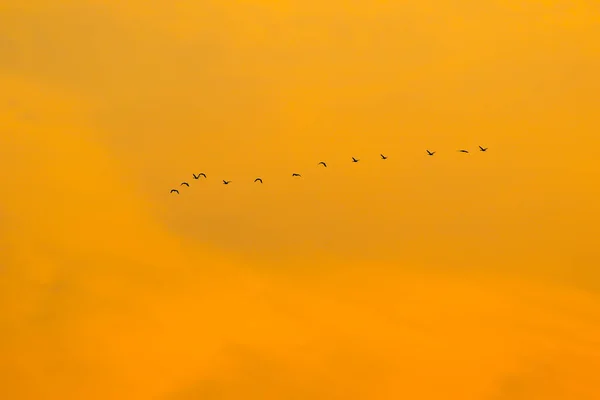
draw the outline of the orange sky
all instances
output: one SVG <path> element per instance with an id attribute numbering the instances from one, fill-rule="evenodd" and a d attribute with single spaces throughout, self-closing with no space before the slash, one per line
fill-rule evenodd
<path id="1" fill-rule="evenodd" d="M 312 1 L 64 1 L 60 2 L 0 0 L 0 307 L 0 399 L 158 399 L 333 399 L 582 400 L 599 398 L 600 338 L 599 204 L 600 95 L 600 4 L 590 1 Z M 167 193 L 185 179 L 192 184 L 177 196 Z M 207 181 L 192 181 L 191 172 L 207 173 Z M 476 151 L 478 145 L 490 147 L 486 154 Z M 265 185 L 251 183 L 259 175 Z M 438 152 L 427 158 L 425 148 Z"/>

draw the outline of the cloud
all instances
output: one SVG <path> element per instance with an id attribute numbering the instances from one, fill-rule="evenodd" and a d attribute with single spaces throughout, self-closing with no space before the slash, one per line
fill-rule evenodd
<path id="1" fill-rule="evenodd" d="M 561 277 L 581 271 L 580 280 L 593 287 L 592 252 L 582 245 L 596 236 L 584 220 L 594 208 L 592 192 L 571 178 L 578 167 L 590 175 L 596 167 L 585 154 L 561 165 L 553 157 L 574 117 L 594 108 L 587 99 L 596 81 L 581 85 L 594 68 L 566 81 L 564 72 L 588 59 L 583 40 L 578 48 L 564 45 L 579 28 L 564 24 L 560 44 L 545 42 L 544 23 L 537 21 L 522 47 L 515 50 L 513 40 L 525 27 L 504 8 L 431 9 L 341 8 L 311 3 L 232 8 L 206 3 L 181 7 L 153 3 L 146 8 L 130 2 L 119 7 L 82 7 L 11 9 L 2 22 L 4 60 L 0 82 L 0 178 L 4 189 L 0 203 L 0 395 L 8 399 L 337 399 L 439 398 L 480 399 L 522 395 L 551 397 L 541 383 L 553 380 L 555 398 L 598 398 L 596 378 L 600 356 L 597 294 L 567 287 Z M 475 168 L 439 157 L 432 161 L 412 151 L 432 143 L 454 150 L 454 141 L 479 141 L 484 131 L 492 145 L 489 157 Z M 210 173 L 209 187 L 195 186 L 184 196 L 168 196 L 168 190 L 193 171 Z M 310 182 L 284 180 L 283 171 L 301 166 L 308 170 L 325 155 L 332 168 L 312 173 Z M 377 156 L 385 145 L 390 168 L 367 163 L 363 170 L 344 164 L 357 151 Z M 260 173 L 266 185 L 216 185 L 221 174 L 238 182 Z M 597 131 L 591 116 L 572 139 Z M 445 22 L 465 14 L 471 17 L 461 29 Z M 523 139 L 518 136 L 532 127 L 544 133 Z M 542 152 L 529 151 L 543 134 Z M 539 95 L 537 87 L 554 89 Z M 389 45 L 389 37 L 405 37 Z"/>

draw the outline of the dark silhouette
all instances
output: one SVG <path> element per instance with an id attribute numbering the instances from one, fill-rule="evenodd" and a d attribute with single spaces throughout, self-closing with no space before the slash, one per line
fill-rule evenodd
<path id="1" fill-rule="evenodd" d="M 192 173 L 194 180 L 198 180 L 202 177 L 207 178 L 206 173 L 202 172 L 198 174 Z M 320 161 L 316 166 L 322 166 L 325 168 L 329 167 L 325 161 Z M 437 152 L 426 149 L 426 154 L 429 156 L 434 156 Z M 489 148 L 478 145 L 478 150 L 482 152 L 486 152 Z M 253 182 L 263 184 L 263 179 L 259 177 L 256 177 Z M 464 149 L 459 149 L 455 151 L 463 153 L 470 154 L 468 150 Z M 180 194 L 179 190 L 175 189 L 171 189 L 170 194 Z M 383 160 L 387 160 L 389 157 L 381 153 L 380 154 L 380 158 Z M 352 162 L 355 163 L 359 162 L 361 160 L 354 157 L 351 157 Z M 302 177 L 301 173 L 292 173 L 292 177 Z M 184 181 L 179 185 L 190 187 L 189 183 Z M 233 181 L 222 180 L 223 184 L 228 185 Z"/>

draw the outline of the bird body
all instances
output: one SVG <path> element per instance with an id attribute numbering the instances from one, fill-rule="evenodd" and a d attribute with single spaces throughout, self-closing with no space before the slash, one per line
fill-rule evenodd
<path id="1" fill-rule="evenodd" d="M 257 178 L 253 181 L 256 182 L 260 182 L 262 185 L 263 182 L 261 178 Z"/>
<path id="2" fill-rule="evenodd" d="M 194 179 L 200 179 L 198 178 L 202 177 L 206 178 L 206 174 L 205 173 L 201 173 L 197 175 L 195 174 L 193 174 Z"/>
<path id="3" fill-rule="evenodd" d="M 179 194 L 179 191 L 175 189 L 173 189 L 169 192 L 172 193 L 174 193 Z"/>
<path id="4" fill-rule="evenodd" d="M 327 164 L 324 162 L 322 161 L 317 164 L 319 165 L 324 165 L 322 166 L 327 167 Z"/>
<path id="5" fill-rule="evenodd" d="M 228 184 L 232 181 L 223 180 L 223 184 L 227 185 Z"/>
<path id="6" fill-rule="evenodd" d="M 189 187 L 189 184 L 186 182 L 182 182 L 180 186 L 186 185 L 185 186 Z"/>
<path id="7" fill-rule="evenodd" d="M 352 158 L 352 162 L 354 162 L 355 163 L 360 161 L 360 160 L 353 157 Z"/>
<path id="8" fill-rule="evenodd" d="M 431 156 L 432 156 L 437 152 L 434 152 L 436 151 L 432 152 L 428 150 L 426 150 L 428 155 Z"/>
<path id="9" fill-rule="evenodd" d="M 480 151 L 484 152 L 487 151 L 488 148 L 485 148 L 481 146 L 479 146 L 480 150 Z"/>
<path id="10" fill-rule="evenodd" d="M 462 149 L 457 151 L 459 151 L 460 152 L 469 154 L 467 153 L 470 153 L 466 150 Z"/>
<path id="11" fill-rule="evenodd" d="M 386 158 L 388 157 L 382 154 L 380 154 L 381 158 L 384 160 L 388 159 Z"/>
<path id="12" fill-rule="evenodd" d="M 292 177 L 301 177 L 301 175 L 297 173 L 294 173 L 293 172 Z"/>

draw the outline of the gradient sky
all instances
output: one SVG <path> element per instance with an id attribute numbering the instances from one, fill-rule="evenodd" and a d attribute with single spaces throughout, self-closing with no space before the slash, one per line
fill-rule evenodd
<path id="1" fill-rule="evenodd" d="M 596 149 L 600 144 L 600 6 L 597 1 L 488 0 L 352 1 L 79 1 L 0 0 L 0 345 L 0 398 L 14 400 L 366 399 L 581 400 L 600 398 L 600 249 L 600 167 Z M 176 196 L 167 193 L 185 179 L 193 185 Z M 192 181 L 191 172 L 207 173 L 207 181 Z M 490 148 L 487 153 L 476 152 L 478 144 Z M 251 183 L 259 175 L 265 185 Z"/>

